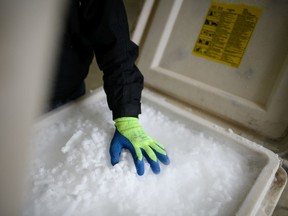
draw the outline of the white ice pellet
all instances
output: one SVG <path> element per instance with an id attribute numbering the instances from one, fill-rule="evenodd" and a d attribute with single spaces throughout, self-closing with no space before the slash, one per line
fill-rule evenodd
<path id="1" fill-rule="evenodd" d="M 81 141 L 82 138 L 84 133 L 80 130 L 75 133 L 73 135 L 68 141 L 66 144 L 61 150 L 63 153 L 66 153 L 72 148 L 76 145 L 77 145 L 77 142 Z"/>
<path id="2" fill-rule="evenodd" d="M 157 175 L 153 174 L 148 164 L 145 162 L 145 175 L 140 177 L 136 173 L 131 155 L 127 150 L 123 150 L 120 158 L 120 162 L 114 166 L 110 165 L 109 147 L 114 131 L 113 121 L 111 121 L 111 114 L 104 99 L 92 105 L 81 108 L 71 113 L 70 117 L 65 120 L 38 131 L 33 142 L 35 152 L 31 170 L 29 184 L 33 184 L 33 189 L 30 193 L 30 198 L 24 215 L 34 216 L 38 215 L 45 216 L 59 215 L 74 216 L 79 215 L 83 216 L 135 215 L 139 216 L 160 215 L 195 215 L 199 216 L 216 215 L 234 215 L 259 172 L 259 167 L 252 168 L 246 157 L 203 132 L 194 130 L 178 120 L 173 121 L 159 111 L 143 103 L 140 121 L 147 133 L 166 147 L 171 161 L 169 166 L 161 165 L 161 173 Z"/>

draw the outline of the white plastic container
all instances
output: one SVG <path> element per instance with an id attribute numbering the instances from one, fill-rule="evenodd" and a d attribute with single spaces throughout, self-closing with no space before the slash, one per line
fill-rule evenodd
<path id="1" fill-rule="evenodd" d="M 245 197 L 240 201 L 236 211 L 232 214 L 244 216 L 253 215 L 271 215 L 281 194 L 286 183 L 287 175 L 280 167 L 280 160 L 277 155 L 265 148 L 240 136 L 233 133 L 231 129 L 220 126 L 199 116 L 195 110 L 180 105 L 168 98 L 165 98 L 151 91 L 144 90 L 142 100 L 145 105 L 150 105 L 155 109 L 172 119 L 176 120 L 181 123 L 192 129 L 198 133 L 202 133 L 206 136 L 209 136 L 218 141 L 233 149 L 243 156 L 252 169 L 257 169 L 257 177 L 255 182 L 250 182 Z M 78 109 L 85 110 L 85 116 L 90 116 L 92 119 L 92 113 L 88 113 L 91 105 L 105 99 L 105 94 L 103 90 L 99 89 L 88 97 L 77 102 L 69 104 L 51 113 L 43 119 L 37 125 L 37 130 L 51 130 L 51 126 L 56 125 L 68 120 L 73 112 Z M 56 140 L 59 142 L 51 143 L 44 143 L 44 145 L 38 146 L 36 150 L 36 154 L 42 153 L 38 156 L 44 165 L 52 167 L 58 162 L 62 160 L 61 152 L 68 151 L 63 149 L 65 142 L 62 140 L 68 140 L 64 132 L 63 137 L 59 136 Z M 69 204 L 68 211 L 64 215 L 71 215 L 76 208 L 82 209 L 75 197 L 76 203 Z M 94 118 L 94 123 L 100 127 L 104 124 L 109 124 L 112 122 L 105 122 L 100 118 Z M 45 215 L 42 209 L 34 210 L 32 215 L 40 214 Z M 44 182 L 32 182 L 38 185 Z M 169 165 L 164 171 L 169 172 Z M 195 161 L 187 161 L 187 163 L 195 163 Z M 42 189 L 45 190 L 45 181 Z M 54 214 L 59 214 L 56 209 Z M 110 117 L 110 113 L 107 108 L 107 112 Z M 190 186 L 196 189 L 194 184 Z M 121 215 L 119 211 L 114 213 Z M 55 172 L 57 172 L 57 168 L 54 168 Z M 37 174 L 41 175 L 41 170 Z M 72 176 L 74 171 L 70 171 Z M 108 132 L 112 135 L 113 131 Z M 49 179 L 43 180 L 49 182 Z M 77 145 L 77 141 L 73 144 Z M 60 186 L 57 190 L 61 190 Z M 240 198 L 234 197 L 236 200 Z M 213 168 L 213 163 L 210 164 Z M 43 199 L 43 196 L 38 199 Z M 32 202 L 37 202 L 37 199 Z"/>

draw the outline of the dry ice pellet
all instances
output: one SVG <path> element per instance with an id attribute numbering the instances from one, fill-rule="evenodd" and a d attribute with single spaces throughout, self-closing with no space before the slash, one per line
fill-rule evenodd
<path id="1" fill-rule="evenodd" d="M 152 173 L 146 162 L 145 174 L 139 177 L 136 173 L 131 155 L 126 151 L 122 152 L 121 162 L 114 167 L 110 165 L 109 149 L 110 141 L 114 132 L 113 122 L 105 100 L 103 99 L 92 104 L 67 111 L 64 120 L 54 120 L 48 125 L 37 130 L 33 143 L 33 158 L 31 164 L 29 183 L 32 190 L 27 192 L 27 204 L 25 215 L 35 216 L 56 215 L 94 216 L 117 215 L 194 215 L 201 216 L 216 215 L 227 216 L 234 215 L 257 176 L 259 169 L 252 167 L 246 157 L 203 132 L 194 129 L 177 120 L 165 115 L 151 105 L 143 103 L 140 120 L 146 131 L 165 146 L 169 154 L 171 162 L 169 166 L 161 165 L 161 172 L 158 176 Z"/>

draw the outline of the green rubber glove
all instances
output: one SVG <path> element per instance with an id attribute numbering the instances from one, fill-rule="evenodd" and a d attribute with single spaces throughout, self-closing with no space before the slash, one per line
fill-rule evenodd
<path id="1" fill-rule="evenodd" d="M 148 135 L 140 124 L 138 118 L 132 117 L 122 117 L 114 120 L 116 128 L 115 133 L 110 146 L 110 153 L 112 166 L 118 163 L 122 148 L 128 149 L 131 153 L 133 157 L 137 172 L 140 176 L 144 174 L 144 162 L 143 155 L 150 165 L 152 171 L 156 174 L 160 172 L 160 167 L 158 161 L 159 160 L 166 165 L 170 162 L 166 152 L 163 145 L 162 145 Z"/>

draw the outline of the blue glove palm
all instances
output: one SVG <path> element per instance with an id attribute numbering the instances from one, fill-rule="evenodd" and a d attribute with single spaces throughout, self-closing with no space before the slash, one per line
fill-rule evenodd
<path id="1" fill-rule="evenodd" d="M 115 124 L 116 128 L 114 136 L 111 142 L 110 149 L 111 162 L 113 166 L 118 163 L 121 152 L 123 148 L 127 149 L 131 152 L 136 168 L 138 175 L 144 175 L 144 156 L 150 165 L 152 171 L 156 174 L 160 172 L 160 167 L 158 161 L 159 160 L 166 165 L 170 162 L 166 152 L 163 145 L 162 145 L 148 135 L 140 124 L 137 118 L 129 117 L 123 117 L 121 118 L 115 119 Z"/>

